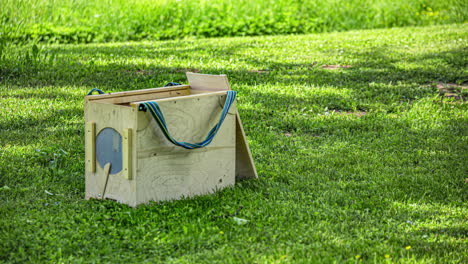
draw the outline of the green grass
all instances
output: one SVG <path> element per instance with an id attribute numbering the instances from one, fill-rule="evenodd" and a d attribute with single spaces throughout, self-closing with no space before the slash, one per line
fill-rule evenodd
<path id="1" fill-rule="evenodd" d="M 464 0 L 330 0 L 326 1 L 312 0 L 227 0 L 217 1 L 195 0 L 0 0 L 0 39 L 16 42 L 35 40 L 51 43 L 80 43 L 137 40 L 155 40 L 191 37 L 245 36 L 284 34 L 297 34 L 362 29 L 459 23 L 468 21 L 468 2 Z"/>
<path id="2" fill-rule="evenodd" d="M 4 46 L 0 65 L 0 260 L 19 263 L 28 262 L 77 263 L 86 262 L 133 263 L 150 262 L 179 263 L 327 263 L 466 263 L 468 200 L 468 105 L 465 101 L 439 97 L 436 86 L 450 83 L 465 87 L 468 81 L 468 35 L 465 24 L 455 25 L 346 32 L 295 36 L 230 38 L 195 40 L 80 45 Z M 84 200 L 84 145 L 83 96 L 94 86 L 108 92 L 157 87 L 171 81 L 186 83 L 185 70 L 228 75 L 233 89 L 239 92 L 238 103 L 260 178 L 239 183 L 214 195 L 158 204 L 153 203 L 133 209 L 111 201 Z M 237 225 L 232 216 L 237 211 L 237 217 L 249 220 L 245 225 Z M 329 69 L 323 65 L 342 65 L 350 68 Z"/>

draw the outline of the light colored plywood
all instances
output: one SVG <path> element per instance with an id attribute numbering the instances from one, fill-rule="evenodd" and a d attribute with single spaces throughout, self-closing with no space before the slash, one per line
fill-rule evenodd
<path id="1" fill-rule="evenodd" d="M 190 93 L 190 89 L 186 88 L 186 89 L 177 90 L 175 91 L 159 92 L 144 94 L 131 95 L 124 97 L 105 98 L 98 100 L 94 100 L 101 103 L 122 104 L 126 104 L 137 101 L 148 100 L 152 100 L 164 98 L 182 96 L 189 95 Z"/>
<path id="2" fill-rule="evenodd" d="M 176 199 L 187 196 L 192 196 L 211 193 L 218 189 L 234 185 L 235 181 L 235 114 L 228 114 L 221 128 L 213 141 L 208 147 L 194 150 L 189 150 L 175 146 L 166 139 L 158 126 L 149 113 L 139 112 L 139 122 L 145 122 L 145 125 L 138 125 L 137 137 L 138 173 L 137 196 L 138 203 L 144 203 L 151 200 L 158 201 Z M 210 130 L 217 122 L 223 106 L 220 101 L 224 103 L 225 93 L 200 97 L 167 99 L 157 101 L 165 116 L 169 131 L 178 141 L 197 142 L 202 141 Z M 235 104 L 231 110 L 235 110 Z"/>
<path id="3" fill-rule="evenodd" d="M 85 105 L 85 122 L 94 122 L 96 125 L 96 134 L 106 127 L 110 127 L 114 129 L 122 135 L 124 130 L 129 128 L 135 130 L 137 119 L 137 110 L 130 107 L 116 105 L 89 101 Z M 122 170 L 118 173 L 109 175 L 105 194 L 105 198 L 111 199 L 134 206 L 136 205 L 136 188 L 135 181 L 126 179 Z M 106 171 L 98 164 L 96 164 L 96 172 L 92 172 L 86 171 L 86 198 L 98 198 L 102 197 L 102 191 L 106 183 Z M 135 145 L 134 135 L 131 136 L 132 148 L 131 146 L 133 164 L 136 163 Z M 133 166 L 131 174 L 135 176 L 135 166 Z"/>
<path id="4" fill-rule="evenodd" d="M 196 90 L 222 91 L 230 90 L 228 79 L 226 75 L 216 75 L 202 74 L 187 72 L 186 75 L 191 89 Z"/>
<path id="5" fill-rule="evenodd" d="M 149 100 L 132 102 L 129 104 L 136 108 L 138 105 L 144 102 L 153 101 L 160 103 L 158 102 L 164 102 L 169 101 L 177 103 L 177 102 L 185 100 L 192 100 L 196 99 L 198 101 L 203 97 L 220 96 L 219 98 L 224 98 L 225 101 L 225 97 L 222 96 L 226 94 L 226 92 L 224 91 L 213 91 L 215 92 L 203 93 L 197 93 L 179 97 L 175 101 L 174 97 L 168 98 L 164 98 L 152 100 Z M 195 104 L 198 104 L 198 102 L 195 102 Z"/>
<path id="6" fill-rule="evenodd" d="M 161 201 L 212 193 L 217 190 L 234 185 L 236 179 L 256 178 L 257 174 L 253 160 L 235 103 L 232 106 L 220 130 L 210 145 L 201 149 L 189 150 L 173 145 L 164 136 L 159 127 L 148 112 L 137 111 L 139 104 L 146 101 L 154 101 L 158 103 L 165 116 L 170 133 L 179 141 L 200 142 L 205 138 L 209 130 L 217 123 L 226 99 L 226 90 L 230 89 L 226 75 L 211 75 L 186 73 L 191 86 L 184 85 L 100 95 L 85 96 L 86 145 L 86 198 L 99 198 L 112 199 L 133 206 L 150 201 Z M 122 137 L 122 171 L 109 175 L 113 164 L 107 164 L 103 167 L 96 160 L 95 140 L 100 131 L 108 127 L 115 129 Z"/>
<path id="7" fill-rule="evenodd" d="M 239 113 L 237 111 L 236 118 L 236 179 L 241 180 L 239 179 L 258 178 L 256 168 L 254 162 L 247 140 L 240 117 Z"/>
<path id="8" fill-rule="evenodd" d="M 180 97 L 176 99 L 175 105 L 178 101 L 185 100 L 191 100 L 197 104 L 201 97 L 211 96 L 215 95 L 218 96 L 218 103 L 221 108 L 223 108 L 226 99 L 225 94 L 226 96 L 226 91 L 217 91 L 219 92 L 198 93 L 193 94 L 189 96 Z M 161 99 L 135 102 L 129 103 L 133 108 L 138 109 L 140 104 L 146 102 L 153 101 L 158 103 L 168 101 L 174 102 L 174 98 L 165 98 Z M 149 122 L 147 121 L 150 120 L 143 115 L 138 115 L 138 126 L 137 130 L 140 131 L 146 128 Z M 228 113 L 233 115 L 236 114 L 236 102 L 234 102 Z"/>
<path id="9" fill-rule="evenodd" d="M 90 172 L 95 172 L 96 168 L 96 154 L 95 150 L 96 142 L 96 124 L 93 122 L 88 122 L 86 123 L 85 132 L 85 146 L 86 146 L 85 150 L 86 170 Z"/>
<path id="10" fill-rule="evenodd" d="M 202 94 L 211 93 L 214 91 L 206 90 L 198 90 L 190 89 L 190 94 Z"/>
<path id="11" fill-rule="evenodd" d="M 123 164 L 123 173 L 125 178 L 129 180 L 133 179 L 132 178 L 132 172 L 133 162 L 132 155 L 133 151 L 132 136 L 132 129 L 124 129 L 123 132 L 122 142 Z"/>
<path id="12" fill-rule="evenodd" d="M 119 97 L 126 98 L 139 95 L 145 95 L 150 94 L 167 92 L 183 90 L 189 89 L 189 85 L 180 85 L 176 86 L 165 87 L 146 89 L 129 91 L 110 93 L 95 95 L 91 95 L 85 96 L 85 101 L 90 101 L 103 100 L 113 98 L 117 98 Z"/>

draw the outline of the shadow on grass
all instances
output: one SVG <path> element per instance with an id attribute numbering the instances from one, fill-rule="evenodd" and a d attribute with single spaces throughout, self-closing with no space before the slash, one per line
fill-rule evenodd
<path id="1" fill-rule="evenodd" d="M 386 47 L 379 47 L 370 52 L 356 52 L 349 55 L 357 60 L 350 68 L 331 70 L 321 68 L 320 64 L 327 64 L 326 57 L 315 63 L 280 62 L 267 56 L 247 55 L 242 54 L 249 47 L 245 43 L 222 46 L 207 43 L 199 47 L 190 47 L 190 42 L 171 42 L 169 46 L 165 44 L 120 44 L 113 46 L 74 46 L 63 48 L 51 48 L 58 58 L 53 64 L 46 63 L 33 66 L 24 64 L 14 71 L 15 62 L 11 61 L 2 64 L 2 84 L 16 90 L 30 87 L 31 91 L 1 96 L 1 100 L 16 99 L 36 99 L 64 100 L 77 99 L 64 92 L 39 92 L 42 86 L 65 86 L 74 89 L 84 87 L 83 94 L 95 86 L 105 91 L 130 90 L 161 86 L 170 81 L 185 83 L 185 71 L 198 71 L 215 74 L 227 73 L 235 89 L 242 90 L 242 96 L 246 102 L 254 104 L 254 108 L 241 109 L 249 138 L 258 143 L 259 147 L 253 154 L 267 164 L 274 162 L 277 157 L 271 156 L 271 145 L 278 151 L 288 154 L 281 161 L 286 162 L 290 159 L 298 162 L 294 168 L 304 175 L 311 172 L 330 182 L 354 182 L 366 181 L 370 171 L 355 172 L 352 176 L 342 169 L 350 169 L 346 162 L 353 159 L 353 148 L 368 156 L 378 153 L 383 156 L 367 161 L 363 158 L 352 161 L 357 165 L 369 162 L 368 169 L 375 171 L 385 170 L 391 178 L 383 179 L 372 192 L 380 197 L 388 196 L 396 200 L 419 200 L 442 202 L 446 200 L 438 180 L 445 173 L 460 175 L 463 166 L 458 163 L 467 149 L 461 145 L 450 146 L 450 156 L 442 157 L 437 165 L 423 164 L 426 159 L 418 154 L 436 150 L 447 151 L 448 147 L 441 137 L 462 136 L 464 119 L 454 117 L 438 129 L 424 130 L 413 130 L 411 121 L 386 118 L 351 118 L 337 117 L 322 121 L 313 116 L 298 113 L 305 106 L 311 107 L 314 114 L 333 109 L 342 111 L 367 110 L 377 104 L 382 104 L 383 108 L 409 100 L 434 96 L 436 89 L 430 85 L 435 82 L 466 82 L 462 66 L 467 66 L 463 58 L 467 53 L 466 49 L 454 49 L 439 53 L 429 53 L 409 55 L 401 53 L 389 54 Z M 1 120 L 2 144 L 25 145 L 35 144 L 46 146 L 50 140 L 66 145 L 65 140 L 82 138 L 83 130 L 74 128 L 52 131 L 46 129 L 63 125 L 56 116 L 82 117 L 83 112 L 81 108 L 68 109 L 54 109 L 44 115 Z M 336 168 L 315 168 L 308 163 L 310 158 L 301 151 L 302 146 L 283 136 L 287 132 L 315 138 L 316 141 L 302 143 L 311 148 L 338 145 L 328 153 L 326 148 L 316 158 L 325 162 L 336 159 Z M 271 168 L 265 165 L 262 171 L 263 177 L 272 179 L 286 185 L 293 184 L 290 190 L 315 191 L 314 184 L 307 188 L 291 181 L 288 171 L 283 168 Z M 302 95 L 275 93 L 273 86 L 300 88 Z M 325 86 L 350 93 L 316 93 Z M 246 67 L 241 69 L 228 65 L 232 57 Z M 393 160 L 388 148 L 406 159 L 397 161 Z M 437 69 L 423 66 L 432 61 L 439 61 Z M 399 61 L 414 63 L 415 67 L 398 66 Z M 79 149 L 83 148 L 82 142 L 67 145 Z M 456 180 L 443 176 L 444 182 L 455 184 Z M 409 179 L 404 173 L 411 173 L 417 176 Z M 221 66 L 212 66 L 214 57 Z M 24 153 L 18 155 L 25 159 L 32 158 Z M 357 193 L 355 199 L 367 199 Z M 264 137 L 272 138 L 273 142 L 267 142 Z M 389 202 L 381 200 L 383 208 Z M 249 133 L 255 129 L 263 133 Z M 388 138 L 395 138 L 389 146 Z M 256 89 L 260 87 L 271 87 L 265 90 Z"/>
<path id="2" fill-rule="evenodd" d="M 50 89 L 52 90 L 47 91 L 43 90 L 39 90 L 28 89 L 17 93 L 5 95 L 0 95 L 0 100 L 3 99 L 15 99 L 19 100 L 30 99 L 42 99 L 55 100 L 59 99 L 68 100 L 74 100 L 78 99 L 76 95 L 69 92 L 60 91 L 55 89 L 55 90 Z"/>
<path id="3" fill-rule="evenodd" d="M 324 86 L 352 89 L 359 93 L 365 91 L 371 83 L 396 85 L 401 84 L 426 87 L 410 93 L 404 98 L 427 95 L 436 90 L 428 85 L 438 82 L 468 82 L 463 70 L 467 65 L 465 58 L 468 52 L 464 47 L 436 53 L 411 54 L 393 51 L 384 46 L 375 48 L 371 51 L 359 52 L 350 52 L 347 56 L 357 61 L 350 68 L 333 70 L 324 69 L 320 66 L 328 63 L 325 57 L 319 61 L 303 63 L 299 62 L 281 62 L 269 56 L 261 57 L 255 54 L 243 54 L 249 47 L 249 43 L 236 43 L 224 46 L 206 43 L 196 47 L 190 47 L 190 41 L 181 41 L 162 44 L 121 44 L 110 46 L 74 46 L 63 48 L 51 48 L 50 52 L 56 55 L 56 61 L 51 64 L 47 62 L 31 65 L 17 66 L 18 62 L 8 61 L 1 66 L 3 74 L 2 83 L 16 87 L 29 87 L 51 85 L 97 87 L 107 90 L 119 90 L 138 89 L 160 86 L 170 81 L 185 82 L 185 71 L 196 71 L 215 74 L 225 73 L 229 75 L 234 85 L 294 85 L 319 87 Z M 232 59 L 248 68 L 230 67 Z M 414 65 L 407 66 L 397 65 L 400 60 Z M 213 68 L 213 58 L 223 66 Z"/>

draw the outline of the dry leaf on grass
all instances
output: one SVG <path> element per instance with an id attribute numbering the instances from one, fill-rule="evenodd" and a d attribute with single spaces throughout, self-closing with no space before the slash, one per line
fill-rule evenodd
<path id="1" fill-rule="evenodd" d="M 439 91 L 439 95 L 442 96 L 449 98 L 453 98 L 456 100 L 461 100 L 465 101 L 466 99 L 466 95 L 468 91 L 468 86 L 464 85 L 460 85 L 452 83 L 438 83 L 436 86 Z"/>
<path id="2" fill-rule="evenodd" d="M 198 73 L 201 71 L 197 69 L 187 68 L 179 68 L 174 70 L 176 71 L 174 72 L 180 72 L 184 73 L 189 72 Z"/>
<path id="3" fill-rule="evenodd" d="M 262 74 L 267 73 L 270 71 L 268 70 L 247 70 L 252 73 L 257 73 Z"/>
<path id="4" fill-rule="evenodd" d="M 361 117 L 368 114 L 366 113 L 368 112 L 362 111 L 349 111 L 345 112 L 341 111 L 337 110 L 339 111 L 334 111 L 336 112 L 340 115 L 352 115 L 357 117 Z"/>
<path id="5" fill-rule="evenodd" d="M 347 68 L 351 68 L 351 66 L 349 65 L 322 65 L 322 68 L 325 69 L 333 70 L 338 69 Z"/>

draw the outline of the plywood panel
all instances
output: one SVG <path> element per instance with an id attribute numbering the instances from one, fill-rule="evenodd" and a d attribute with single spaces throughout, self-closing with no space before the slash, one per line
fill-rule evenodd
<path id="1" fill-rule="evenodd" d="M 239 113 L 237 111 L 236 118 L 236 179 L 241 180 L 239 179 L 258 178 L 256 168 L 254 162 L 247 140 L 240 117 Z"/>
<path id="2" fill-rule="evenodd" d="M 226 75 L 211 75 L 186 73 L 191 86 L 186 85 L 90 96 L 85 96 L 86 144 L 86 198 L 104 198 L 113 199 L 133 206 L 153 200 L 158 201 L 176 199 L 210 193 L 235 184 L 235 179 L 256 178 L 257 174 L 235 102 L 231 108 L 220 130 L 210 145 L 201 149 L 189 150 L 175 146 L 166 139 L 149 112 L 138 111 L 138 105 L 143 101 L 156 101 L 160 106 L 165 116 L 170 133 L 178 140 L 194 143 L 202 141 L 213 126 L 218 122 L 226 97 L 226 90 L 230 89 Z M 112 169 L 112 164 L 107 164 L 103 167 L 95 159 L 93 141 L 101 130 L 108 127 L 115 129 L 122 137 L 123 168 L 120 172 L 108 175 Z"/>
<path id="3" fill-rule="evenodd" d="M 228 79 L 226 75 L 218 75 L 200 74 L 188 72 L 186 74 L 191 89 L 196 90 L 222 91 L 230 90 Z"/>
<path id="4" fill-rule="evenodd" d="M 130 95 L 123 97 L 101 98 L 103 99 L 97 100 L 93 100 L 101 103 L 122 104 L 126 104 L 137 101 L 150 100 L 165 98 L 189 95 L 190 93 L 190 89 L 186 88 L 187 89 L 175 90 L 177 91 L 158 92 L 143 94 Z"/>
<path id="5" fill-rule="evenodd" d="M 158 102 L 162 102 L 169 101 L 173 102 L 177 101 L 178 102 L 184 100 L 196 99 L 199 100 L 199 98 L 203 97 L 208 96 L 220 95 L 219 99 L 223 99 L 224 100 L 220 103 L 224 103 L 225 97 L 222 96 L 226 94 L 226 92 L 224 91 L 213 91 L 209 92 L 205 91 L 202 93 L 192 92 L 196 90 L 191 90 L 190 94 L 189 95 L 178 97 L 176 101 L 174 97 L 166 98 L 161 98 L 153 100 L 136 101 L 129 104 L 135 107 L 144 102 L 153 101 Z M 196 104 L 199 102 L 192 101 Z"/>
<path id="6" fill-rule="evenodd" d="M 129 128 L 136 129 L 137 110 L 133 108 L 111 104 L 92 102 L 85 102 L 85 118 L 86 122 L 91 122 L 95 123 L 96 129 L 96 134 L 106 127 L 110 127 L 114 129 L 122 135 L 124 130 Z M 109 198 L 131 205 L 136 205 L 135 200 L 136 195 L 135 192 L 136 186 L 134 181 L 126 179 L 122 171 L 118 173 L 109 175 L 105 195 L 103 198 Z M 106 172 L 101 166 L 97 164 L 95 173 L 86 170 L 86 198 L 102 198 L 102 191 L 106 182 Z M 133 164 L 136 162 L 136 154 L 133 142 L 133 158 L 132 156 Z M 135 175 L 135 169 L 133 169 L 133 175 Z"/>
<path id="7" fill-rule="evenodd" d="M 149 113 L 139 112 L 139 122 L 145 122 L 144 126 L 139 126 L 137 133 L 138 176 L 137 195 L 138 202 L 154 201 L 177 199 L 183 197 L 211 193 L 218 189 L 233 185 L 235 181 L 235 104 L 231 108 L 232 114 L 228 114 L 220 130 L 211 144 L 205 148 L 194 150 L 189 150 L 175 146 L 165 138 L 159 127 L 152 118 Z M 158 102 L 166 118 L 170 132 L 178 141 L 197 142 L 202 141 L 209 131 L 219 119 L 225 97 L 225 93 L 216 95 L 173 100 L 165 99 Z"/>
<path id="8" fill-rule="evenodd" d="M 110 93 L 95 95 L 89 95 L 85 96 L 85 101 L 97 101 L 114 98 L 132 98 L 130 97 L 135 96 L 142 95 L 140 96 L 151 94 L 167 92 L 184 90 L 189 89 L 189 85 L 179 85 L 177 86 L 165 87 L 146 89 L 129 91 Z M 145 99 L 140 99 L 143 100 Z"/>

